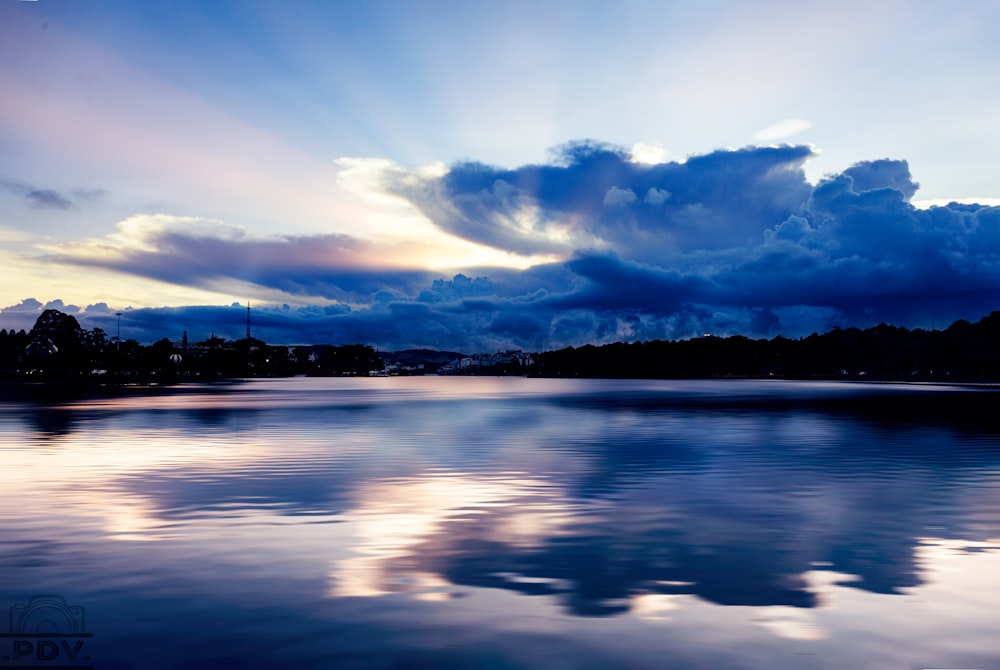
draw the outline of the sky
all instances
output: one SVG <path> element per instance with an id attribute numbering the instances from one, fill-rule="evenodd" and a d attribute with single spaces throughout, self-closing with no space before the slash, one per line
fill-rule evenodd
<path id="1" fill-rule="evenodd" d="M 728 335 L 800 337 L 839 326 L 945 327 L 958 318 L 976 320 L 1000 307 L 1000 87 L 995 85 L 1000 56 L 1000 2 L 802 2 L 517 0 L 502 3 L 400 0 L 345 2 L 278 0 L 135 2 L 112 0 L 0 0 L 0 328 L 28 329 L 46 307 L 72 313 L 84 326 L 139 340 L 244 336 L 248 304 L 254 336 L 271 343 L 363 343 L 387 350 L 423 347 L 468 352 L 516 348 L 534 351 L 593 343 Z"/>

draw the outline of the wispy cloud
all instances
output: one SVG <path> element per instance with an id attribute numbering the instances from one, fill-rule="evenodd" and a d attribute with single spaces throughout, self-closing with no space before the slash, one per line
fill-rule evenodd
<path id="1" fill-rule="evenodd" d="M 206 288 L 216 288 L 227 280 L 244 282 L 298 296 L 341 300 L 345 302 L 367 301 L 377 291 L 412 291 L 429 280 L 426 271 L 406 265 L 403 259 L 413 250 L 372 243 L 341 234 L 258 237 L 247 234 L 242 228 L 217 221 L 162 215 L 138 215 L 119 223 L 115 234 L 96 240 L 47 246 L 53 262 L 105 268 L 171 283 Z"/>
<path id="2" fill-rule="evenodd" d="M 789 118 L 777 122 L 767 126 L 759 130 L 753 134 L 752 139 L 756 142 L 771 142 L 785 140 L 789 138 L 812 128 L 812 124 L 808 121 L 797 118 Z"/>
<path id="3" fill-rule="evenodd" d="M 35 187 L 29 184 L 6 179 L 0 179 L 0 188 L 23 198 L 25 203 L 30 207 L 38 209 L 73 210 L 78 208 L 75 202 L 67 196 L 53 189 Z"/>

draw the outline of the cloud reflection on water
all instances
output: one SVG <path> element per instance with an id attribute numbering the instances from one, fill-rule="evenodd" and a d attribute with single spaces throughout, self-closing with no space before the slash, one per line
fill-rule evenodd
<path id="1" fill-rule="evenodd" d="M 952 609 L 949 621 L 971 623 L 972 634 L 985 638 L 986 601 L 1000 593 L 993 571 L 1000 561 L 1000 451 L 995 433 L 920 416 L 888 421 L 820 403 L 790 410 L 734 400 L 696 404 L 646 389 L 609 394 L 605 383 L 594 383 L 597 393 L 567 394 L 567 384 L 523 379 L 524 392 L 498 393 L 496 384 L 430 379 L 403 383 L 392 401 L 347 381 L 347 393 L 307 394 L 301 404 L 277 381 L 255 390 L 210 395 L 209 410 L 193 398 L 85 402 L 7 412 L 0 435 L 8 474 L 0 506 L 6 527 L 0 538 L 18 542 L 8 559 L 23 569 L 25 543 L 55 541 L 79 547 L 114 539 L 127 553 L 142 540 L 161 539 L 149 571 L 184 556 L 198 575 L 244 574 L 282 586 L 293 569 L 324 584 L 326 597 L 338 602 L 412 599 L 461 616 L 500 593 L 585 620 L 628 618 L 658 626 L 698 621 L 710 607 L 782 639 L 820 643 L 854 627 L 842 616 L 854 612 L 859 619 L 891 613 L 899 630 L 919 629 L 897 607 L 938 620 L 911 598 L 933 595 Z M 23 439 L 11 421 L 31 432 L 40 424 L 31 413 L 70 412 L 65 429 Z M 434 384 L 451 384 L 447 393 L 420 393 Z M 24 499 L 34 501 L 33 517 L 20 515 Z M 61 550 L 46 544 L 56 565 Z"/>

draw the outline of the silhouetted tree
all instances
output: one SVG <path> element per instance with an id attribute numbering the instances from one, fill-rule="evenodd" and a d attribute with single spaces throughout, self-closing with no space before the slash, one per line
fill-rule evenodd
<path id="1" fill-rule="evenodd" d="M 32 368 L 42 374 L 59 377 L 79 375 L 89 366 L 84 351 L 84 332 L 74 316 L 52 309 L 47 309 L 41 313 L 28 335 L 29 343 L 25 351 L 25 361 Z"/>

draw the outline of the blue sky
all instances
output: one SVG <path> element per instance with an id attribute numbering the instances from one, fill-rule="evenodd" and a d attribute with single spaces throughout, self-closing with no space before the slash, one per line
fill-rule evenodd
<path id="1" fill-rule="evenodd" d="M 996 123 L 999 5 L 992 2 L 505 2 L 121 2 L 97 0 L 0 1 L 0 327 L 28 327 L 47 304 L 73 312 L 85 326 L 113 330 L 121 309 L 123 337 L 241 336 L 247 301 L 254 305 L 256 333 L 271 342 L 364 342 L 385 348 L 534 349 L 616 340 L 687 337 L 705 332 L 797 336 L 839 325 L 943 326 L 957 318 L 975 319 L 1000 306 L 1000 124 Z"/>

